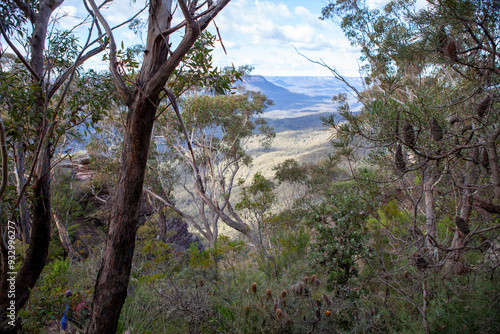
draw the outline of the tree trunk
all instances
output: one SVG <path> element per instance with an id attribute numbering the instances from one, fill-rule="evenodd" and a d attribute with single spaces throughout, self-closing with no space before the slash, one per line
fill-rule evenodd
<path id="1" fill-rule="evenodd" d="M 33 220 L 33 227 L 31 237 L 30 245 L 22 265 L 15 277 L 15 307 L 16 311 L 23 307 L 28 300 L 31 290 L 35 285 L 44 267 L 48 251 L 50 239 L 50 156 L 48 147 L 41 155 L 42 162 L 41 177 L 34 181 Z M 2 254 L 2 274 L 0 286 L 0 312 L 4 318 L 11 299 L 9 296 L 9 283 L 7 279 L 11 278 L 9 267 L 6 262 L 7 254 Z M 11 333 L 14 329 L 7 323 L 2 322 L 0 326 L 0 333 Z"/>
<path id="2" fill-rule="evenodd" d="M 424 196 L 425 205 L 426 225 L 426 231 L 425 246 L 427 247 L 429 254 L 431 254 L 435 261 L 438 259 L 438 249 L 434 245 L 432 240 L 437 241 L 437 227 L 435 213 L 434 182 L 436 182 L 435 177 L 432 173 L 432 171 L 429 167 L 424 170 L 423 182 Z"/>
<path id="3" fill-rule="evenodd" d="M 158 217 L 159 223 L 159 234 L 160 240 L 164 242 L 166 239 L 167 228 L 166 225 L 166 217 L 162 207 L 158 211 L 159 219 Z"/>
<path id="4" fill-rule="evenodd" d="M 24 142 L 21 141 L 16 144 L 15 149 L 15 167 L 16 185 L 16 189 L 18 194 L 21 198 L 19 206 L 20 210 L 19 221 L 21 232 L 21 237 L 22 243 L 26 245 L 30 243 L 30 219 L 25 196 L 21 194 L 21 190 L 25 182 L 24 174 L 25 172 L 25 154 L 26 156 L 25 146 Z"/>
<path id="5" fill-rule="evenodd" d="M 425 203 L 426 225 L 426 231 L 429 236 L 436 239 L 436 222 L 435 213 L 434 198 L 433 185 L 435 181 L 433 176 L 427 169 L 424 173 L 424 195 Z"/>
<path id="6" fill-rule="evenodd" d="M 133 92 L 129 91 L 119 72 L 115 53 L 116 45 L 111 29 L 99 10 L 94 0 L 89 0 L 91 7 L 108 35 L 110 48 L 110 69 L 113 82 L 129 108 L 125 129 L 124 142 L 114 202 L 111 214 L 104 257 L 96 280 L 91 318 L 87 334 L 116 334 L 120 313 L 126 297 L 135 245 L 135 238 L 138 225 L 138 210 L 143 184 L 151 135 L 160 94 L 168 80 L 183 58 L 196 41 L 200 33 L 230 0 L 220 0 L 216 3 L 208 1 L 209 10 L 195 21 L 184 0 L 179 0 L 178 3 L 186 22 L 185 33 L 175 51 L 169 53 L 168 31 L 172 17 L 172 0 L 156 0 L 150 2 L 147 45 L 143 64 Z"/>
<path id="7" fill-rule="evenodd" d="M 451 248 L 459 248 L 453 251 L 452 256 L 452 262 L 451 264 L 455 270 L 455 273 L 460 274 L 468 271 L 468 265 L 464 260 L 462 255 L 463 251 L 462 247 L 466 246 L 465 238 L 468 234 L 467 230 L 469 225 L 470 216 L 472 212 L 473 196 L 474 189 L 470 187 L 476 183 L 479 175 L 477 168 L 470 160 L 467 164 L 468 173 L 466 174 L 465 181 L 463 186 L 461 206 L 459 215 L 456 220 L 454 236 L 452 241 Z"/>
<path id="8" fill-rule="evenodd" d="M 30 245 L 23 263 L 16 278 L 16 305 L 18 309 L 24 306 L 29 297 L 30 291 L 34 286 L 44 268 L 49 246 L 51 230 L 51 210 L 50 187 L 50 154 L 49 149 L 47 146 L 40 159 L 43 159 L 43 165 L 40 172 L 41 177 L 37 180 L 35 180 L 34 189 L 33 218 L 33 225 Z"/>
<path id="9" fill-rule="evenodd" d="M 57 231 L 58 229 L 59 238 L 63 247 L 68 255 L 72 260 L 77 260 L 79 257 L 72 247 L 68 232 L 66 228 L 60 221 L 56 213 L 54 211 L 53 216 L 53 218 L 56 225 Z"/>
<path id="10" fill-rule="evenodd" d="M 138 212 L 151 136 L 156 109 L 157 98 L 154 105 L 149 98 L 137 99 L 129 109 L 118 181 L 114 203 L 112 210 L 103 262 L 99 271 L 95 286 L 94 300 L 92 310 L 91 321 L 87 333 L 91 334 L 114 333 L 116 332 L 121 309 L 125 301 L 130 274 L 132 261 L 135 245 L 135 238 L 138 225 Z"/>

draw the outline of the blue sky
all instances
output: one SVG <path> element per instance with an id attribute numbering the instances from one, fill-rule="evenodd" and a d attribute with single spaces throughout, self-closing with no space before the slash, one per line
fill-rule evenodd
<path id="1" fill-rule="evenodd" d="M 218 66 L 237 65 L 250 65 L 254 67 L 253 73 L 268 76 L 330 76 L 329 70 L 312 63 L 297 53 L 296 49 L 311 59 L 320 60 L 337 69 L 346 76 L 358 76 L 358 67 L 359 49 L 352 47 L 338 26 L 330 20 L 320 21 L 321 9 L 327 4 L 326 0 L 301 1 L 297 0 L 269 1 L 255 0 L 232 0 L 217 17 L 215 21 L 220 31 L 227 55 L 223 51 L 219 43 L 214 52 L 214 63 Z M 116 0 L 102 12 L 112 27 L 128 18 L 139 8 L 144 7 L 144 0 L 138 0 L 133 4 L 128 0 Z M 58 21 L 60 26 L 67 29 L 85 17 L 86 13 L 81 0 L 66 0 L 60 8 L 58 15 L 66 15 Z M 118 45 L 122 41 L 127 45 L 142 43 L 140 38 L 125 28 L 115 33 Z M 96 69 L 104 69 L 106 65 L 101 62 L 99 56 L 86 63 L 86 67 L 92 67 Z M 377 6 L 386 1 L 369 0 L 370 5 Z M 208 28 L 215 33 L 213 24 Z"/>

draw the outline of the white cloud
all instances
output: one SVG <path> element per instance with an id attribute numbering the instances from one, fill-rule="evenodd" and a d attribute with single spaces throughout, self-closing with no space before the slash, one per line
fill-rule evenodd
<path id="1" fill-rule="evenodd" d="M 268 73 L 290 75 L 297 72 L 304 76 L 308 73 L 324 73 L 324 69 L 314 65 L 296 52 L 294 47 L 302 53 L 307 53 L 311 59 L 329 59 L 331 55 L 339 53 L 334 60 L 342 59 L 341 66 L 350 66 L 350 73 L 357 73 L 356 55 L 350 52 L 350 44 L 336 25 L 330 21 L 322 21 L 318 19 L 320 13 L 314 13 L 303 5 L 293 7 L 264 1 L 240 0 L 232 0 L 232 7 L 217 19 L 225 44 L 229 41 L 232 45 L 227 48 L 229 55 L 225 56 L 220 51 L 215 58 L 217 62 L 228 61 L 243 65 L 243 59 L 251 60 L 256 73 L 264 74 Z"/>
<path id="2" fill-rule="evenodd" d="M 316 35 L 316 31 L 312 27 L 308 25 L 297 25 L 295 26 L 288 25 L 281 27 L 281 29 L 288 42 L 292 42 L 311 43 L 314 39 Z"/>
<path id="3" fill-rule="evenodd" d="M 357 71 L 356 59 L 359 51 L 353 49 L 339 28 L 331 20 L 319 21 L 322 2 L 310 2 L 294 0 L 232 0 L 215 19 L 228 55 L 224 54 L 220 43 L 216 43 L 213 59 L 216 66 L 239 65 L 251 65 L 255 67 L 255 73 L 266 75 L 325 75 L 324 69 L 312 64 L 294 50 L 293 46 L 312 59 L 322 59 L 329 64 L 340 67 L 347 73 L 354 75 Z M 101 11 L 112 26 L 121 23 L 133 15 L 144 6 L 145 0 L 132 3 L 128 0 L 117 0 Z M 83 20 L 87 13 L 80 0 L 66 0 L 59 10 L 67 16 L 60 20 L 61 27 L 68 29 L 75 24 L 77 15 Z M 115 36 L 117 43 L 124 41 L 126 46 L 141 43 L 140 39 L 124 26 L 116 31 Z M 102 70 L 107 66 L 97 59 L 89 62 L 86 67 L 93 66 Z M 89 24 L 81 28 L 80 34 L 85 37 Z M 179 22 L 181 18 L 178 10 L 173 22 Z M 147 20 L 147 10 L 140 17 Z M 216 35 L 213 24 L 208 29 Z M 174 45 L 178 38 L 172 37 Z M 370 0 L 375 2 L 380 0 Z"/>

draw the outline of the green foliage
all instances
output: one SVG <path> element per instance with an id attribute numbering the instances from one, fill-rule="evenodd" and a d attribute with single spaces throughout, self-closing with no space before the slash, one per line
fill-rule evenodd
<path id="1" fill-rule="evenodd" d="M 80 52 L 78 40 L 72 32 L 65 30 L 60 31 L 56 30 L 50 34 L 46 56 L 46 61 L 49 69 L 53 69 L 60 73 L 72 65 Z"/>
<path id="2" fill-rule="evenodd" d="M 294 159 L 288 159 L 284 161 L 284 162 L 273 167 L 272 170 L 275 171 L 275 178 L 280 182 L 278 183 L 287 182 L 292 184 L 295 183 L 305 183 L 307 180 L 307 174 L 304 166 L 302 166 Z"/>
<path id="3" fill-rule="evenodd" d="M 213 57 L 212 53 L 216 40 L 216 36 L 204 30 L 193 46 L 184 57 L 180 65 L 174 72 L 172 76 L 176 80 L 172 80 L 166 85 L 178 96 L 190 89 L 204 90 L 213 94 L 222 95 L 226 94 L 231 91 L 235 82 L 241 81 L 241 77 L 249 72 L 252 68 L 244 66 L 237 69 L 233 66 L 227 67 L 220 69 L 212 65 Z"/>
<path id="4" fill-rule="evenodd" d="M 240 196 L 241 198 L 240 202 L 236 204 L 235 208 L 238 210 L 247 210 L 253 214 L 256 219 L 260 219 L 262 222 L 263 215 L 270 210 L 276 199 L 276 196 L 273 191 L 275 186 L 273 182 L 267 179 L 258 171 L 253 177 L 251 185 L 242 187 Z M 244 180 L 240 180 L 240 183 L 243 184 Z"/>
<path id="5" fill-rule="evenodd" d="M 498 279 L 493 279 L 481 273 L 476 279 L 474 287 L 465 285 L 466 281 L 473 277 L 466 277 L 462 279 L 453 278 L 449 281 L 438 281 L 434 283 L 437 285 L 436 294 L 434 299 L 435 303 L 430 315 L 433 331 L 440 331 L 446 333 L 451 333 L 466 332 L 477 333 L 498 332 L 500 329 L 500 316 L 497 311 L 500 306 L 499 298 L 500 296 Z"/>
<path id="6" fill-rule="evenodd" d="M 79 286 L 71 287 L 73 295 L 69 297 L 65 297 L 65 292 L 68 288 L 68 273 L 70 269 L 70 265 L 69 260 L 56 259 L 45 267 L 41 277 L 33 289 L 27 306 L 19 311 L 19 316 L 22 320 L 23 330 L 29 333 L 45 333 L 44 328 L 40 325 L 52 321 L 59 325 L 67 306 L 70 312 L 66 314 L 72 321 L 73 328 L 77 329 L 80 324 L 85 324 L 80 317 L 84 315 L 79 312 L 77 316 L 74 312 L 75 308 L 82 300 L 86 300 L 88 291 L 81 290 Z"/>
<path id="7" fill-rule="evenodd" d="M 283 272 L 282 278 L 278 281 L 254 269 L 262 254 L 251 249 L 242 242 L 232 240 L 222 235 L 212 249 L 201 251 L 193 244 L 189 251 L 189 263 L 182 265 L 173 271 L 171 266 L 152 268 L 147 278 L 134 281 L 121 316 L 119 331 L 138 331 L 142 333 L 171 333 L 199 331 L 205 333 L 280 333 L 294 332 L 329 333 L 333 330 L 346 330 L 365 326 L 356 323 L 356 316 L 368 316 L 357 303 L 326 291 L 324 277 L 320 274 L 315 275 L 306 251 L 310 235 L 305 227 L 301 227 L 296 231 L 289 229 L 283 232 L 284 253 L 288 256 L 289 265 L 282 268 Z M 254 293 L 252 286 L 253 282 L 257 283 Z"/>
<path id="8" fill-rule="evenodd" d="M 272 102 L 259 92 L 245 92 L 245 94 L 217 96 L 213 96 L 201 95 L 187 98 L 183 103 L 183 111 L 182 115 L 187 128 L 188 132 L 195 131 L 201 136 L 203 131 L 210 129 L 220 129 L 222 135 L 210 134 L 215 141 L 214 148 L 220 150 L 231 157 L 243 154 L 241 144 L 244 139 L 253 135 L 257 125 L 260 125 L 261 133 L 269 140 L 274 137 L 274 133 L 271 128 L 265 127 L 265 121 L 259 117 Z M 253 116 L 258 119 L 252 120 Z"/>
<path id="9" fill-rule="evenodd" d="M 227 270 L 235 267 L 234 259 L 240 256 L 244 249 L 244 242 L 240 241 L 231 241 L 228 237 L 221 235 L 213 247 L 207 250 L 199 250 L 196 243 L 191 244 L 189 251 L 189 264 L 191 267 L 204 269 L 217 268 L 221 265 Z"/>
<path id="10" fill-rule="evenodd" d="M 307 220 L 309 225 L 315 229 L 315 240 L 311 246 L 316 260 L 316 268 L 327 272 L 327 288 L 333 290 L 339 284 L 341 289 L 348 284 L 351 278 L 357 277 L 359 272 L 359 262 L 371 254 L 368 244 L 369 236 L 366 226 L 367 219 L 374 208 L 373 201 L 375 197 L 377 186 L 366 182 L 354 182 L 350 181 L 337 183 L 330 191 L 331 196 L 328 202 L 311 207 L 310 215 Z M 367 169 L 362 173 L 371 174 Z"/>
<path id="11" fill-rule="evenodd" d="M 13 34 L 15 32 L 22 36 L 23 32 L 21 27 L 23 26 L 26 21 L 26 17 L 22 13 L 22 12 L 15 3 L 14 1 L 10 0 L 5 0 L 0 3 L 0 18 L 2 21 L 2 27 L 6 32 L 8 36 Z"/>

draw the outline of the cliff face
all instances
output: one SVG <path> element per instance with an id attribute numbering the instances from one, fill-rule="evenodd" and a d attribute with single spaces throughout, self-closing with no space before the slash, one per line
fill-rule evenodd
<path id="1" fill-rule="evenodd" d="M 198 243 L 198 249 L 202 251 L 203 247 L 199 238 L 199 237 L 193 234 L 188 231 L 188 224 L 181 219 L 177 218 L 169 218 L 166 222 L 166 230 L 167 230 L 165 243 L 166 242 L 173 245 L 175 249 L 179 252 L 189 249 L 192 243 Z"/>

